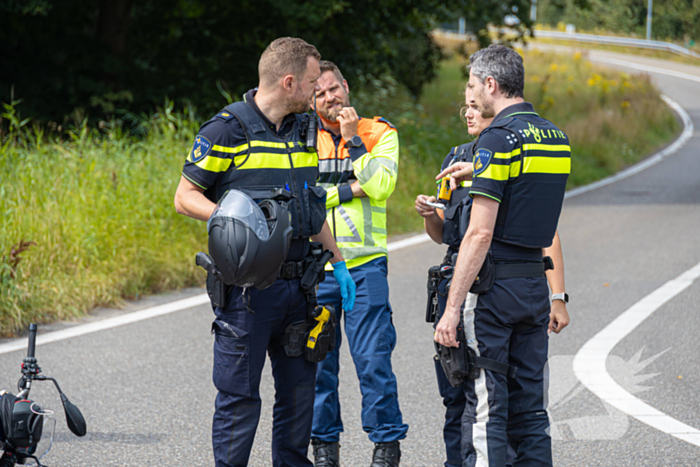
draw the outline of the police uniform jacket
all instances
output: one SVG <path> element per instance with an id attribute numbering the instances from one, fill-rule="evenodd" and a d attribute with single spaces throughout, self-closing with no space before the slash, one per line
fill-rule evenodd
<path id="1" fill-rule="evenodd" d="M 474 157 L 474 172 L 470 192 L 471 196 L 481 195 L 499 201 L 499 206 L 492 244 L 493 257 L 499 256 L 499 249 L 506 252 L 505 257 L 517 252 L 530 251 L 541 256 L 541 249 L 551 246 L 561 212 L 566 184 L 571 165 L 571 151 L 568 138 L 564 132 L 536 113 L 530 103 L 524 102 L 507 107 L 496 116 L 490 126 L 483 131 L 479 138 Z"/>
<path id="2" fill-rule="evenodd" d="M 308 256 L 309 244 L 308 238 L 319 233 L 325 221 L 325 190 L 315 184 L 318 177 L 318 158 L 315 148 L 306 146 L 303 133 L 309 117 L 305 115 L 291 114 L 285 116 L 279 129 L 261 112 L 254 100 L 255 90 L 251 90 L 244 96 L 244 101 L 229 105 L 201 127 L 184 165 L 182 176 L 204 190 L 205 196 L 216 203 L 229 188 L 241 190 L 256 200 L 269 198 L 276 189 L 284 189 L 292 195 L 289 207 L 294 233 L 287 261 L 296 261 Z"/>

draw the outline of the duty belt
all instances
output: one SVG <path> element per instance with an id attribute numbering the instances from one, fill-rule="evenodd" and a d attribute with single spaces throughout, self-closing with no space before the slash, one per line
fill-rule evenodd
<path id="1" fill-rule="evenodd" d="M 546 277 L 546 271 L 554 268 L 552 259 L 546 255 L 541 261 L 525 262 L 493 262 L 495 279 L 528 278 Z M 451 262 L 452 266 L 456 265 L 458 255 L 456 253 L 452 255 Z"/>
<path id="2" fill-rule="evenodd" d="M 543 261 L 520 263 L 503 263 L 495 262 L 495 279 L 525 278 L 546 277 L 545 271 L 553 269 L 553 263 L 550 257 L 546 256 L 541 260 Z"/>
<path id="3" fill-rule="evenodd" d="M 283 263 L 280 271 L 279 278 L 287 280 L 290 279 L 301 278 L 305 271 L 307 266 L 307 262 L 303 261 L 292 261 Z"/>

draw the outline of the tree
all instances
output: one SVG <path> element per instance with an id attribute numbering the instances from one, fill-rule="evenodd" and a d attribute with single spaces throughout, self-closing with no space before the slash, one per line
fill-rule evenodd
<path id="1" fill-rule="evenodd" d="M 215 111 L 225 103 L 221 90 L 237 97 L 257 84 L 257 60 L 267 44 L 281 35 L 300 37 L 316 45 L 323 57 L 337 62 L 349 80 L 391 74 L 417 97 L 425 83 L 434 78 L 441 54 L 429 34 L 436 24 L 465 16 L 474 31 L 484 31 L 488 23 L 500 25 L 507 14 L 516 14 L 521 20 L 521 31 L 529 28 L 529 0 L 486 1 L 440 0 L 257 0 L 175 0 L 6 0 L 0 7 L 4 22 L 0 32 L 0 100 L 7 101 L 13 86 L 15 96 L 23 98 L 22 113 L 41 119 L 64 120 L 72 111 L 103 117 L 123 107 L 133 112 L 149 111 L 166 97 L 189 100 L 205 114 Z"/>

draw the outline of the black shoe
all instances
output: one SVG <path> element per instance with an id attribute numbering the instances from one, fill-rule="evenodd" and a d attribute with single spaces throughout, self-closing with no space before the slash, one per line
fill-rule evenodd
<path id="1" fill-rule="evenodd" d="M 401 455 L 399 441 L 393 441 L 395 442 L 383 443 L 375 443 L 375 447 L 373 455 L 373 460 L 370 467 L 398 467 L 399 465 Z"/>
<path id="2" fill-rule="evenodd" d="M 312 439 L 313 451 L 315 460 L 314 465 L 316 467 L 339 467 L 339 442 L 323 442 L 316 439 Z"/>

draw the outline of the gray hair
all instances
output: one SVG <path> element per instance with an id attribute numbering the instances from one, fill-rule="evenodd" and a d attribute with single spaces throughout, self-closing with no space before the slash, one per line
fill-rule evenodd
<path id="1" fill-rule="evenodd" d="M 473 74 L 483 83 L 488 77 L 493 77 L 498 84 L 502 93 L 504 93 L 508 98 L 523 97 L 524 83 L 524 68 L 522 58 L 517 52 L 505 46 L 492 44 L 488 47 L 480 50 L 470 56 L 470 63 L 468 67 Z"/>

